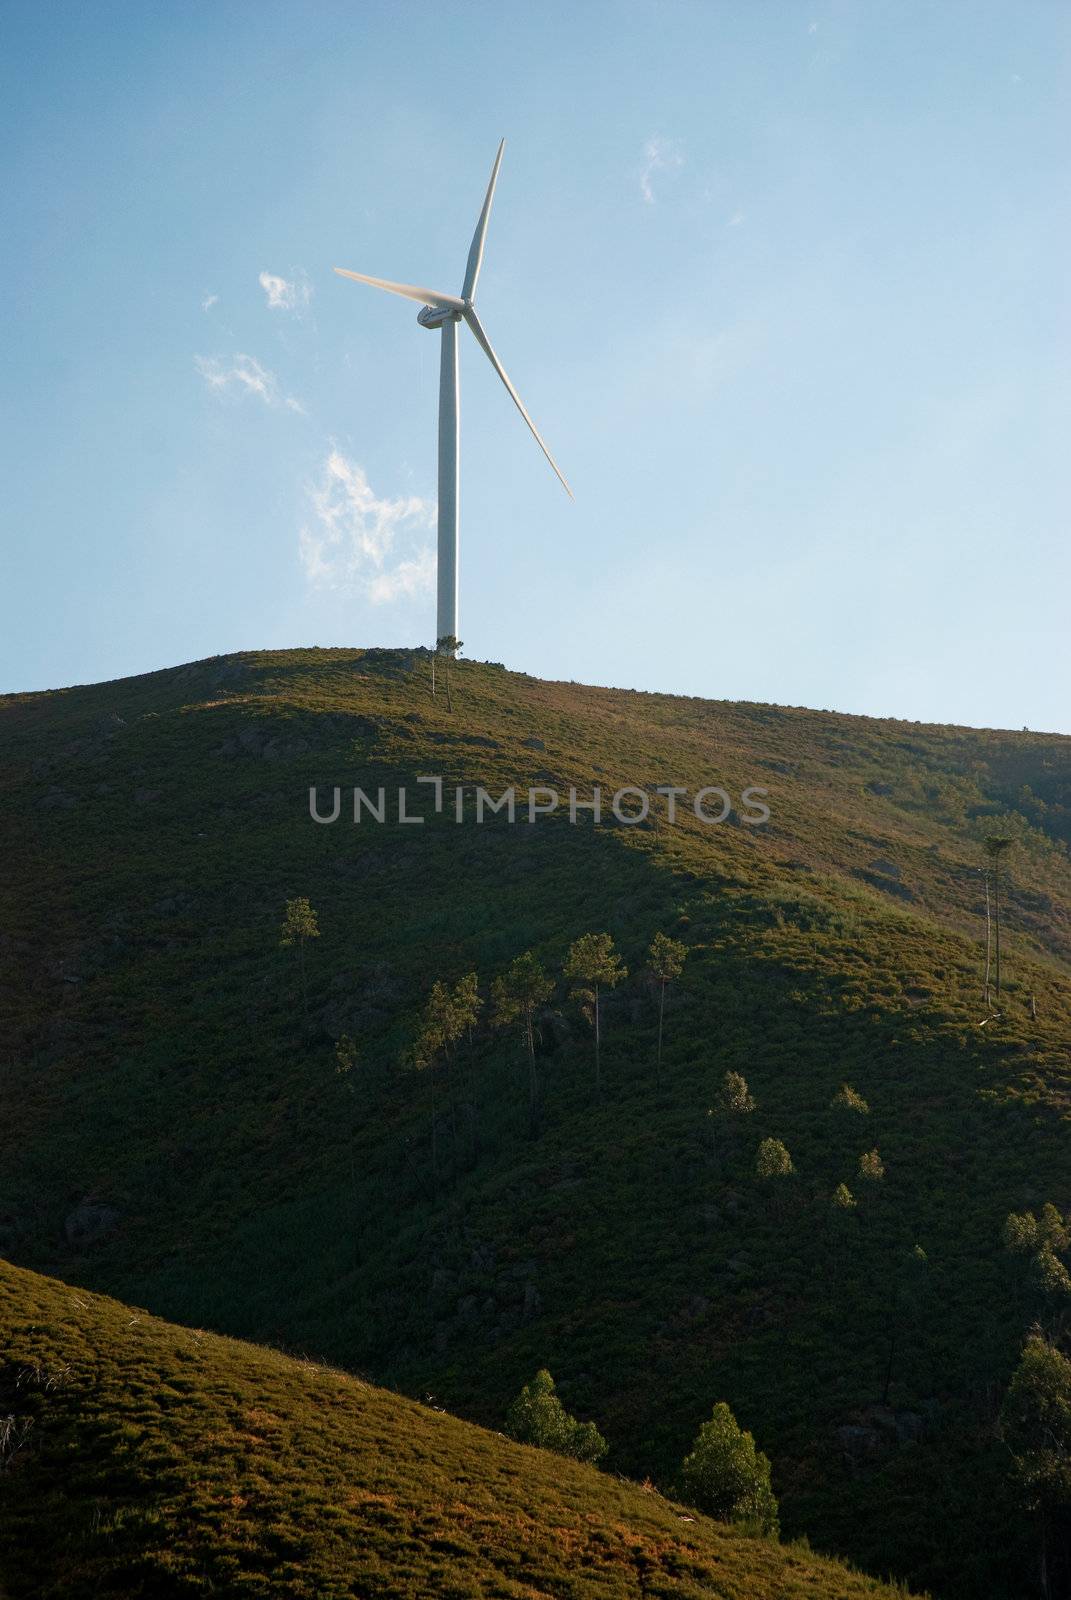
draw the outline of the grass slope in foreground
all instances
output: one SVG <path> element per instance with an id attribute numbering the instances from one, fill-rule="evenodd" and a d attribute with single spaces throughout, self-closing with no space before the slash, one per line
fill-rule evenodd
<path id="1" fill-rule="evenodd" d="M 209 1594 L 326 1600 L 395 1596 L 510 1597 L 562 1596 L 771 1597 L 836 1600 L 903 1593 L 807 1553 L 740 1536 L 634 1485 L 504 1438 L 362 1382 L 353 1376 L 256 1346 L 181 1328 L 46 1278 L 0 1263 L 0 1412 L 32 1421 L 23 1446 L 0 1478 L 0 1581 L 9 1600 L 113 1594 L 157 1600 Z"/>

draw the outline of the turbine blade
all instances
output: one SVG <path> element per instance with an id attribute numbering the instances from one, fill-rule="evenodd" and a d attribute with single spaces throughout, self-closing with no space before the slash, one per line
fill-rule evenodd
<path id="1" fill-rule="evenodd" d="M 431 305 L 443 309 L 464 310 L 464 302 L 457 297 L 445 294 L 422 287 L 404 284 L 360 274 L 349 270 L 336 267 L 332 269 L 339 275 L 400 295 L 414 301 Z"/>
<path id="2" fill-rule="evenodd" d="M 462 299 L 471 300 L 475 297 L 476 286 L 482 264 L 484 245 L 494 194 L 505 143 L 504 138 L 500 144 L 495 160 L 483 206 L 471 244 L 462 291 Z"/>
<path id="3" fill-rule="evenodd" d="M 469 304 L 464 307 L 463 316 L 500 378 L 528 426 L 555 473 L 571 499 L 575 498 L 569 485 L 554 460 L 489 341 L 474 308 Z"/>

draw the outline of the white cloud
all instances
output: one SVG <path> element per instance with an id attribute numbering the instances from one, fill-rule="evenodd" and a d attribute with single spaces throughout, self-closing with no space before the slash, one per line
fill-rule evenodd
<path id="1" fill-rule="evenodd" d="M 268 309 L 299 312 L 309 305 L 312 294 L 312 289 L 304 273 L 300 273 L 292 280 L 262 270 L 258 280 L 267 297 Z"/>
<path id="2" fill-rule="evenodd" d="M 655 135 L 647 140 L 643 152 L 643 162 L 639 173 L 640 192 L 645 203 L 654 205 L 656 198 L 652 181 L 657 173 L 676 171 L 684 165 L 684 158 L 678 141 Z"/>
<path id="3" fill-rule="evenodd" d="M 312 586 L 362 594 L 375 605 L 426 594 L 433 589 L 435 574 L 434 551 L 427 535 L 435 519 L 435 505 L 415 495 L 393 500 L 376 497 L 363 468 L 332 447 L 323 467 L 319 483 L 307 487 L 311 517 L 299 532 L 299 555 L 308 581 Z"/>
<path id="4" fill-rule="evenodd" d="M 203 311 L 209 312 L 212 308 L 219 300 L 219 295 L 214 293 L 208 293 L 201 302 Z"/>
<path id="5" fill-rule="evenodd" d="M 269 407 L 283 406 L 299 414 L 306 415 L 304 406 L 295 397 L 283 395 L 274 374 L 262 366 L 254 357 L 237 352 L 228 363 L 220 358 L 195 357 L 195 365 L 211 391 L 221 394 L 254 395 Z"/>
<path id="6" fill-rule="evenodd" d="M 739 227 L 745 219 L 743 211 L 737 211 L 728 219 L 727 226 L 732 227 Z"/>

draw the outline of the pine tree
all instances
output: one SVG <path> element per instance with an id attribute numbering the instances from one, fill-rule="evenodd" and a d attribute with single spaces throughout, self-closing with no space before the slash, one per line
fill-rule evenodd
<path id="1" fill-rule="evenodd" d="M 1071 1583 L 1071 1362 L 1052 1344 L 1036 1333 L 1028 1338 L 1019 1364 L 1009 1386 L 1000 1414 L 1000 1433 L 1011 1453 L 1022 1503 L 1035 1521 L 1038 1539 L 1038 1576 L 1042 1595 L 1048 1600 L 1068 1594 Z"/>
<path id="2" fill-rule="evenodd" d="M 651 971 L 659 984 L 659 1007 L 656 1073 L 661 1076 L 664 1010 L 667 984 L 678 977 L 683 969 L 687 953 L 686 948 L 682 943 L 671 938 L 660 931 L 655 936 L 649 949 L 648 958 Z"/>
<path id="3" fill-rule="evenodd" d="M 740 1429 L 728 1405 L 723 1402 L 714 1407 L 711 1420 L 703 1424 L 690 1453 L 682 1462 L 680 1473 L 683 1487 L 688 1499 L 700 1509 L 723 1521 L 741 1525 L 753 1532 L 776 1536 L 779 1530 L 778 1506 L 770 1484 L 770 1463 L 768 1457 L 756 1449 L 752 1434 Z"/>
<path id="4" fill-rule="evenodd" d="M 535 1058 L 535 1010 L 553 994 L 554 984 L 531 951 L 515 958 L 505 975 L 495 980 L 492 993 L 492 1025 L 507 1026 L 519 1020 L 522 1026 L 529 1067 L 529 1128 L 534 1134 L 537 1121 L 538 1087 Z"/>
<path id="5" fill-rule="evenodd" d="M 307 897 L 301 896 L 286 902 L 284 923 L 280 935 L 279 945 L 285 948 L 298 947 L 303 1001 L 303 1008 L 307 1014 L 308 1006 L 305 954 L 306 941 L 320 937 L 317 916 Z"/>
<path id="6" fill-rule="evenodd" d="M 987 952 L 986 975 L 986 1003 L 989 1004 L 989 887 L 992 886 L 992 914 L 995 933 L 995 992 L 999 1003 L 1002 985 L 1001 960 L 1001 931 L 1000 872 L 1002 855 L 1013 843 L 1011 837 L 992 835 L 985 838 L 984 845 L 988 857 L 987 880 Z"/>
<path id="7" fill-rule="evenodd" d="M 433 1177 L 437 1185 L 439 1174 L 438 1145 L 438 1122 L 435 1091 L 436 1072 L 439 1062 L 445 1062 L 448 1072 L 457 1041 L 475 1025 L 482 1002 L 479 997 L 477 975 L 473 972 L 461 979 L 451 992 L 441 980 L 434 983 L 425 1007 L 414 1051 L 415 1065 L 428 1073 L 431 1105 L 432 1161 Z M 450 1081 L 451 1107 L 453 1112 L 453 1085 Z"/>
<path id="8" fill-rule="evenodd" d="M 565 977 L 584 986 L 572 990 L 573 998 L 590 1007 L 593 1015 L 595 1044 L 596 1088 L 600 1096 L 602 1091 L 601 1063 L 600 999 L 602 990 L 615 988 L 627 975 L 627 970 L 615 950 L 612 935 L 588 933 L 578 938 L 570 948 L 564 968 Z"/>

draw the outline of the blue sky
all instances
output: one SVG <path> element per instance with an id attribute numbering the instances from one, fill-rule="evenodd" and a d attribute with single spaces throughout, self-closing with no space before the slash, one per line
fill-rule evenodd
<path id="1" fill-rule="evenodd" d="M 0 690 L 96 681 L 241 648 L 430 641 L 438 337 L 416 326 L 416 306 L 332 276 L 333 264 L 457 292 L 497 140 L 508 140 L 477 301 L 489 335 L 577 495 L 570 504 L 470 335 L 462 335 L 461 631 L 467 652 L 543 676 L 918 719 L 1068 731 L 1069 462 L 1067 149 L 1071 11 L 1054 0 L 822 3 L 396 3 L 9 4 L 3 14 L 0 119 L 8 182 L 3 254 L 4 559 L 0 620 Z"/>

